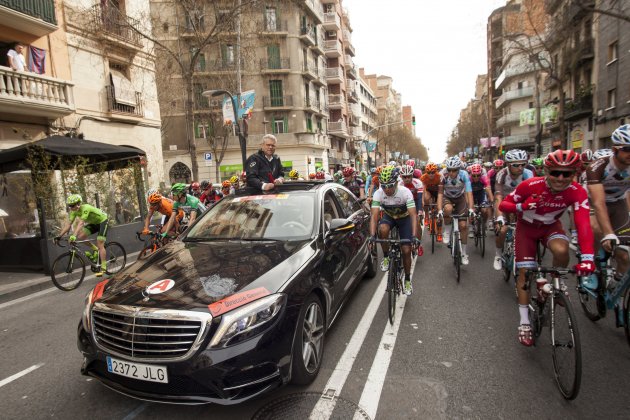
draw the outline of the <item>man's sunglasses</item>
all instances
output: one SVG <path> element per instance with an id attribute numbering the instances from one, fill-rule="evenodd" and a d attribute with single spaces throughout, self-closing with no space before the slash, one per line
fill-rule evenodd
<path id="1" fill-rule="evenodd" d="M 459 169 L 458 169 L 452 168 L 454 169 L 447 169 L 447 172 L 451 173 L 452 172 L 459 172 Z"/>
<path id="2" fill-rule="evenodd" d="M 381 183 L 382 188 L 386 189 L 387 188 L 393 188 L 397 183 L 395 182 L 391 182 L 393 183 Z"/>
<path id="3" fill-rule="evenodd" d="M 402 175 L 401 177 L 405 179 L 409 179 L 412 178 L 412 175 Z"/>
<path id="4" fill-rule="evenodd" d="M 625 153 L 630 153 L 630 146 L 625 146 L 621 147 L 615 147 L 616 150 L 620 150 L 624 152 Z"/>
<path id="5" fill-rule="evenodd" d="M 525 164 L 510 164 L 511 167 L 516 168 L 520 168 L 525 166 Z"/>
<path id="6" fill-rule="evenodd" d="M 472 178 L 479 178 L 482 176 L 480 175 L 471 175 Z"/>
<path id="7" fill-rule="evenodd" d="M 551 171 L 550 169 L 549 174 L 553 177 L 558 178 L 562 176 L 566 179 L 568 178 L 572 178 L 575 174 L 575 172 L 573 171 L 552 170 Z"/>

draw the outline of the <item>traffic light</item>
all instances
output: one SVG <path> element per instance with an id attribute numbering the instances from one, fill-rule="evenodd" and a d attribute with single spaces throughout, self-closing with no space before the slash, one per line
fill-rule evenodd
<path id="1" fill-rule="evenodd" d="M 416 124 L 416 120 L 415 116 L 412 116 L 412 125 L 415 126 Z"/>

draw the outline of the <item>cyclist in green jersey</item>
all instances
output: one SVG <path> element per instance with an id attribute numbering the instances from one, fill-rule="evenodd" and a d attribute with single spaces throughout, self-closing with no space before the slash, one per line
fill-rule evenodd
<path id="1" fill-rule="evenodd" d="M 106 272 L 106 255 L 105 244 L 108 227 L 108 215 L 100 209 L 88 204 L 82 203 L 82 197 L 77 194 L 72 194 L 67 199 L 67 204 L 70 210 L 69 215 L 69 220 L 66 225 L 60 232 L 58 238 L 64 235 L 70 231 L 74 223 L 78 220 L 72 234 L 68 239 L 71 243 L 77 240 L 82 240 L 93 234 L 98 232 L 96 247 L 92 242 L 88 242 L 94 251 L 85 253 L 95 261 L 99 255 L 101 263 L 100 270 L 95 274 L 98 278 Z"/>
<path id="2" fill-rule="evenodd" d="M 188 225 L 192 224 L 196 218 L 198 214 L 203 213 L 207 208 L 201 203 L 199 199 L 191 195 L 187 194 L 187 189 L 186 184 L 180 183 L 176 183 L 170 188 L 173 196 L 173 211 L 163 231 L 166 232 L 161 235 L 166 236 L 167 232 L 169 232 L 173 226 L 177 214 L 180 207 L 185 213 L 189 214 L 189 218 Z"/>

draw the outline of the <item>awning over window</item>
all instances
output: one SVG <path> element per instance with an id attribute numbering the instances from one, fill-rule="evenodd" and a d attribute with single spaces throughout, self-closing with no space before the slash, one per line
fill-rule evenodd
<path id="1" fill-rule="evenodd" d="M 116 70 L 111 70 L 111 81 L 114 88 L 114 93 L 115 101 L 120 104 L 128 105 L 133 106 L 137 106 L 136 95 L 135 89 L 130 80 L 127 79 L 124 74 Z"/>

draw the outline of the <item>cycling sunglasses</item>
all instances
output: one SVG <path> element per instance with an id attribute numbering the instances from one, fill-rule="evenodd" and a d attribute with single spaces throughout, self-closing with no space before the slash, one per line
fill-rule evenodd
<path id="1" fill-rule="evenodd" d="M 568 178 L 572 178 L 575 174 L 575 172 L 573 171 L 552 170 L 551 170 L 547 173 L 553 177 L 558 178 L 562 176 L 566 179 Z"/>
<path id="2" fill-rule="evenodd" d="M 412 175 L 402 175 L 401 177 L 405 179 L 411 179 L 412 177 Z"/>
<path id="3" fill-rule="evenodd" d="M 386 189 L 387 188 L 393 188 L 397 183 L 395 182 L 391 182 L 393 183 L 381 183 L 382 188 Z"/>
<path id="4" fill-rule="evenodd" d="M 620 150 L 624 152 L 625 153 L 630 153 L 630 146 L 626 146 L 620 147 L 622 146 L 618 146 L 614 148 L 617 150 Z"/>
<path id="5" fill-rule="evenodd" d="M 525 166 L 525 164 L 510 164 L 511 167 L 516 168 L 520 168 Z"/>
<path id="6" fill-rule="evenodd" d="M 447 172 L 451 173 L 452 172 L 459 172 L 459 169 L 453 168 L 451 169 L 447 169 Z"/>
<path id="7" fill-rule="evenodd" d="M 470 176 L 473 178 L 479 178 L 482 176 L 480 175 L 476 175 L 474 174 Z"/>

